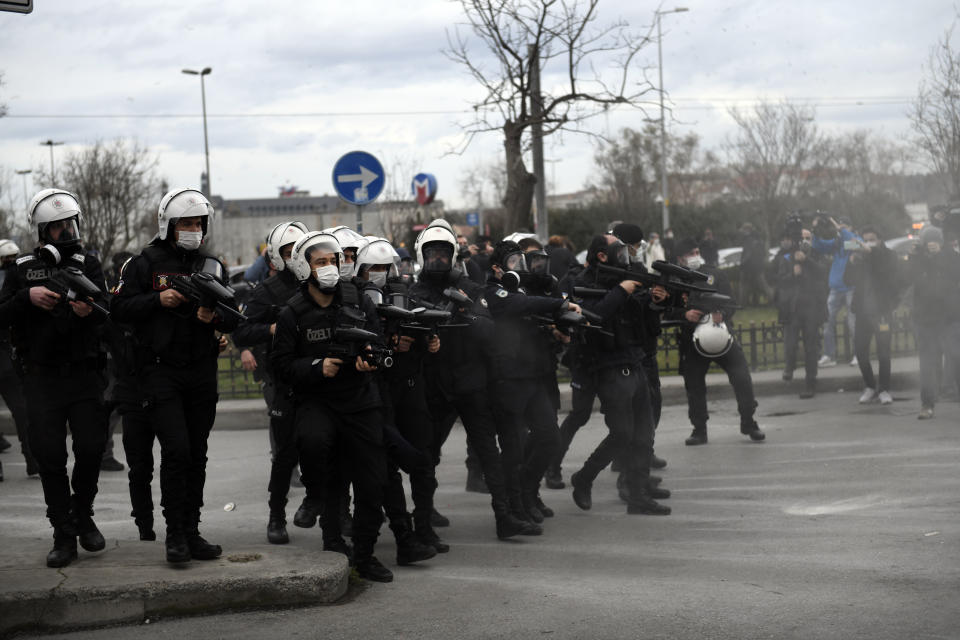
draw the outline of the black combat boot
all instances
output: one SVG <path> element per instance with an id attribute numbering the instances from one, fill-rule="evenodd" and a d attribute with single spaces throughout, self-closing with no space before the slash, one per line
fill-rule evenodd
<path id="1" fill-rule="evenodd" d="M 667 462 L 665 459 L 658 457 L 655 453 L 651 453 L 650 467 L 654 469 L 662 469 L 667 466 Z"/>
<path id="2" fill-rule="evenodd" d="M 404 566 L 420 561 L 427 560 L 436 556 L 437 551 L 432 545 L 422 543 L 414 534 L 409 515 L 390 523 L 389 527 L 394 532 L 397 550 L 397 565 Z"/>
<path id="3" fill-rule="evenodd" d="M 153 528 L 154 524 L 154 519 L 152 513 L 139 517 L 135 511 L 131 511 L 131 516 L 134 517 L 135 523 L 138 529 L 139 537 L 140 541 L 155 541 L 157 536 Z"/>
<path id="4" fill-rule="evenodd" d="M 222 549 L 220 545 L 210 543 L 201 536 L 198 529 L 200 515 L 198 511 L 197 513 L 193 514 L 189 521 L 185 531 L 187 542 L 190 552 L 191 558 L 197 560 L 212 560 L 220 557 L 222 553 Z"/>
<path id="5" fill-rule="evenodd" d="M 563 480 L 561 468 L 558 466 L 552 466 L 547 469 L 544 477 L 545 483 L 547 488 L 557 490 L 565 488 L 565 484 Z"/>
<path id="6" fill-rule="evenodd" d="M 102 551 L 105 547 L 105 539 L 97 527 L 92 518 L 93 513 L 92 506 L 88 505 L 81 505 L 74 496 L 74 510 L 73 515 L 76 533 L 80 546 L 87 551 Z"/>
<path id="7" fill-rule="evenodd" d="M 178 522 L 172 522 L 168 520 L 165 544 L 166 557 L 167 563 L 178 564 L 185 563 L 190 561 L 192 557 L 182 525 Z"/>
<path id="8" fill-rule="evenodd" d="M 346 542 L 342 536 L 337 536 L 329 539 L 325 538 L 323 542 L 323 551 L 327 551 L 339 553 L 346 556 L 350 565 L 354 564 L 353 548 Z"/>
<path id="9" fill-rule="evenodd" d="M 74 524 L 69 517 L 63 519 L 58 523 L 54 523 L 54 546 L 47 556 L 46 561 L 47 566 L 51 568 L 61 568 L 66 566 L 78 557 L 77 548 L 77 536 Z"/>
<path id="10" fill-rule="evenodd" d="M 496 533 L 498 538 L 502 540 L 506 539 L 519 535 L 536 535 L 533 523 L 515 517 L 510 511 L 506 501 L 494 499 L 492 503 L 496 524 Z"/>
<path id="11" fill-rule="evenodd" d="M 544 514 L 537 508 L 536 501 L 536 494 L 534 490 L 526 489 L 521 494 L 523 510 L 531 521 L 537 524 L 541 524 L 544 520 Z"/>
<path id="12" fill-rule="evenodd" d="M 467 475 L 465 491 L 469 492 L 484 493 L 489 493 L 489 490 L 483 477 L 482 472 L 478 469 L 468 465 L 467 470 Z"/>
<path id="13" fill-rule="evenodd" d="M 363 559 L 356 560 L 355 565 L 355 569 L 360 577 L 368 580 L 385 583 L 393 582 L 393 573 L 383 565 L 376 557 L 371 555 Z"/>
<path id="14" fill-rule="evenodd" d="M 450 549 L 449 545 L 443 542 L 434 530 L 432 523 L 431 513 L 424 514 L 414 512 L 414 527 L 416 539 L 422 544 L 432 547 L 438 553 L 447 553 Z"/>
<path id="15" fill-rule="evenodd" d="M 295 513 L 293 520 L 295 526 L 303 528 L 311 528 L 317 525 L 318 519 L 322 513 L 323 509 L 322 503 L 318 500 L 305 497 L 300 506 Z"/>
<path id="16" fill-rule="evenodd" d="M 578 471 L 571 476 L 570 479 L 573 490 L 572 495 L 575 503 L 581 510 L 590 510 L 592 507 L 592 483 L 582 479 L 580 475 L 583 471 Z"/>
<path id="17" fill-rule="evenodd" d="M 286 527 L 285 512 L 281 510 L 271 510 L 268 522 L 267 531 L 267 538 L 269 543 L 274 544 L 285 544 L 289 543 L 289 537 Z"/>
<path id="18" fill-rule="evenodd" d="M 685 444 L 689 446 L 693 446 L 706 444 L 708 442 L 706 426 L 695 427 L 694 428 L 690 436 L 685 440 Z"/>
<path id="19" fill-rule="evenodd" d="M 439 528 L 448 527 L 450 526 L 450 520 L 446 517 L 441 514 L 434 508 L 433 508 L 430 515 L 430 522 L 431 526 Z"/>
<path id="20" fill-rule="evenodd" d="M 761 430 L 756 422 L 752 419 L 747 422 L 741 422 L 741 428 L 740 426 L 741 433 L 750 437 L 751 441 L 759 442 L 765 440 L 765 433 Z"/>
<path id="21" fill-rule="evenodd" d="M 627 506 L 627 513 L 633 515 L 669 515 L 671 511 L 670 507 L 665 506 L 658 503 L 653 499 L 645 488 L 631 491 L 630 500 Z"/>
<path id="22" fill-rule="evenodd" d="M 540 525 L 534 522 L 526 511 L 523 506 L 523 501 L 521 496 L 518 492 L 509 496 L 509 502 L 510 512 L 513 517 L 525 523 L 526 525 L 520 535 L 526 535 L 535 536 L 542 535 L 543 529 Z"/>
<path id="23" fill-rule="evenodd" d="M 554 516 L 554 511 L 546 505 L 541 498 L 539 492 L 537 492 L 534 499 L 535 505 L 536 507 L 546 519 Z"/>

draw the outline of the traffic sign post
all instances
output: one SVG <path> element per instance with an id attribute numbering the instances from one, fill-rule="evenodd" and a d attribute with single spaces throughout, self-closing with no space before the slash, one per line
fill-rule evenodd
<path id="1" fill-rule="evenodd" d="M 362 234 L 362 207 L 372 202 L 381 195 L 385 185 L 385 171 L 377 158 L 371 154 L 361 151 L 354 151 L 341 156 L 335 164 L 332 174 L 333 187 L 340 198 L 347 203 L 357 206 L 357 220 L 356 231 Z"/>
<path id="2" fill-rule="evenodd" d="M 466 214 L 466 225 L 473 227 L 479 227 L 480 223 L 479 218 L 479 212 L 470 212 Z"/>

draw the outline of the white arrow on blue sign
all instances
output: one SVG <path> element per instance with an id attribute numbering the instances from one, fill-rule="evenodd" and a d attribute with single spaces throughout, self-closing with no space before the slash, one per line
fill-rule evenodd
<path id="1" fill-rule="evenodd" d="M 359 151 L 353 151 L 342 156 L 335 164 L 332 175 L 333 186 L 339 197 L 346 202 L 355 205 L 365 205 L 375 200 L 383 191 L 385 184 L 385 171 L 377 158 L 367 152 Z"/>

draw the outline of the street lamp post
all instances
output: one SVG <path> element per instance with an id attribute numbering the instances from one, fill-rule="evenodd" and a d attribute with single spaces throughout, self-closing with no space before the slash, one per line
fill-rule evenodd
<path id="1" fill-rule="evenodd" d="M 25 210 L 29 208 L 28 191 L 27 193 L 26 176 L 32 173 L 32 169 L 26 169 L 24 170 L 16 170 L 16 174 L 23 176 L 23 188 L 24 196 Z"/>
<path id="2" fill-rule="evenodd" d="M 48 146 L 50 151 L 50 163 L 51 169 L 50 173 L 51 187 L 56 186 L 55 175 L 54 158 L 53 147 L 61 145 L 65 143 L 61 141 L 56 142 L 51 139 L 49 139 L 40 143 L 41 146 Z"/>
<path id="3" fill-rule="evenodd" d="M 661 165 L 662 226 L 664 231 L 670 227 L 667 167 L 667 151 L 665 125 L 664 92 L 663 77 L 661 17 L 668 14 L 686 12 L 690 10 L 685 7 L 678 7 L 671 10 L 663 11 L 657 10 L 655 13 L 657 21 L 658 41 L 658 58 L 660 105 Z"/>
<path id="4" fill-rule="evenodd" d="M 204 76 L 209 75 L 212 71 L 211 67 L 206 67 L 199 71 L 188 69 L 183 69 L 182 73 L 190 75 L 199 75 L 201 82 L 202 110 L 204 137 L 205 159 L 205 164 L 207 185 L 207 192 L 206 194 L 208 198 L 212 197 L 212 186 L 210 174 L 209 152 L 205 98 L 205 91 Z"/>

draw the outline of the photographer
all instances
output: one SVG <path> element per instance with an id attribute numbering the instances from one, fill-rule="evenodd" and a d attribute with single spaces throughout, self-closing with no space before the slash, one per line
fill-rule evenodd
<path id="1" fill-rule="evenodd" d="M 774 261 L 776 280 L 775 300 L 778 311 L 778 321 L 783 325 L 786 366 L 782 376 L 785 381 L 792 380 L 796 364 L 796 353 L 801 335 L 804 343 L 805 389 L 799 396 L 805 399 L 814 397 L 816 389 L 817 361 L 819 350 L 819 328 L 826 317 L 826 303 L 823 284 L 824 270 L 816 261 L 810 258 L 808 249 L 801 241 L 798 245 L 796 236 L 788 228 L 781 237 L 781 248 Z"/>
<path id="2" fill-rule="evenodd" d="M 867 227 L 862 233 L 863 242 L 860 249 L 854 252 L 847 267 L 844 278 L 846 284 L 854 289 L 852 308 L 856 318 L 854 332 L 855 353 L 866 388 L 858 401 L 863 405 L 878 400 L 885 405 L 894 402 L 889 392 L 891 360 L 891 326 L 894 310 L 898 303 L 900 283 L 896 253 L 883 244 L 877 231 Z M 879 388 L 870 361 L 870 342 L 875 334 L 879 361 Z"/>
<path id="3" fill-rule="evenodd" d="M 839 223 L 831 217 L 819 214 L 814 221 L 812 244 L 813 250 L 832 259 L 828 277 L 829 291 L 827 302 L 828 317 L 823 329 L 823 355 L 818 362 L 818 367 L 831 367 L 836 365 L 837 348 L 836 321 L 839 312 L 842 308 L 847 307 L 847 326 L 852 338 L 855 325 L 854 313 L 852 308 L 853 296 L 853 288 L 845 282 L 844 276 L 851 253 L 858 245 L 858 237 L 849 229 L 849 219 L 841 218 Z M 856 364 L 856 357 L 850 364 Z"/>

